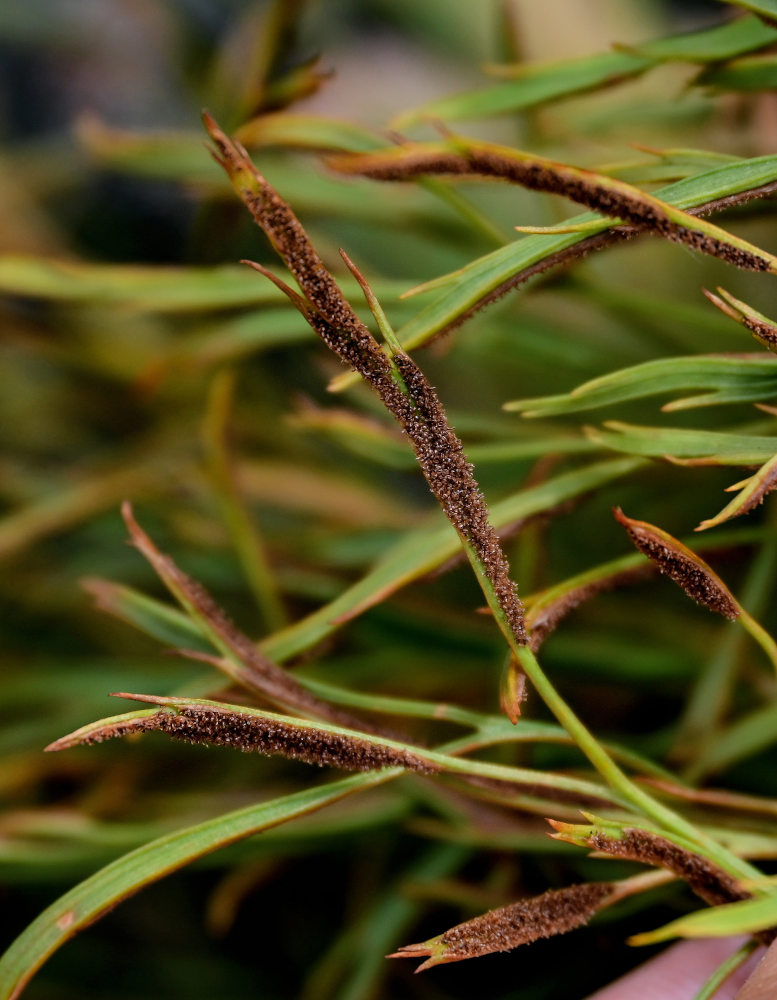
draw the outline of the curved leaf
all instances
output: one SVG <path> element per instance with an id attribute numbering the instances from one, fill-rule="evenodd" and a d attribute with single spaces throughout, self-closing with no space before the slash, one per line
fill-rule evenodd
<path id="1" fill-rule="evenodd" d="M 729 519 L 749 512 L 762 503 L 766 495 L 777 488 L 777 454 L 770 459 L 753 475 L 727 488 L 727 492 L 738 491 L 737 496 L 716 515 L 701 522 L 696 531 L 704 530 L 718 525 Z"/>
<path id="2" fill-rule="evenodd" d="M 503 83 L 433 101 L 398 115 L 392 124 L 399 129 L 428 118 L 449 121 L 511 113 L 621 82 L 638 75 L 660 62 L 674 60 L 704 63 L 720 60 L 764 47 L 777 40 L 777 33 L 756 17 L 744 17 L 721 26 L 630 47 L 569 60 L 498 68 L 497 73 L 512 77 Z"/>
<path id="3" fill-rule="evenodd" d="M 232 266 L 204 267 L 187 267 L 99 264 L 7 254 L 0 257 L 0 293 L 80 304 L 88 303 L 118 305 L 140 311 L 181 313 L 258 305 L 286 305 L 285 295 L 268 282 L 260 282 L 248 268 Z M 398 296 L 407 285 L 397 282 L 377 282 L 376 288 L 382 299 L 389 300 Z M 348 295 L 358 293 L 358 284 L 348 276 L 341 280 Z"/>
<path id="4" fill-rule="evenodd" d="M 0 1000 L 14 1000 L 48 957 L 70 938 L 140 889 L 208 853 L 246 837 L 322 808 L 346 796 L 378 784 L 401 772 L 397 771 L 371 772 L 234 811 L 154 840 L 111 863 L 61 897 L 38 916 L 13 943 L 0 960 Z"/>
<path id="5" fill-rule="evenodd" d="M 423 748 L 364 732 L 326 723 L 311 724 L 301 719 L 250 707 L 203 699 L 132 694 L 120 694 L 116 696 L 155 705 L 156 709 L 125 713 L 93 722 L 52 743 L 46 750 L 64 750 L 152 729 L 158 729 L 194 742 L 213 743 L 270 754 L 279 754 L 323 765 L 370 771 L 380 768 L 394 776 L 397 767 L 429 774 L 442 771 L 574 794 L 578 796 L 622 803 L 620 796 L 597 783 L 552 772 L 498 764 L 452 755 L 468 745 L 467 739 L 447 746 L 449 753 Z M 180 729 L 170 723 L 176 720 L 181 723 Z"/>
<path id="6" fill-rule="evenodd" d="M 390 181 L 408 180 L 427 175 L 477 176 L 500 179 L 534 190 L 564 196 L 612 219 L 611 225 L 631 224 L 747 270 L 777 272 L 777 257 L 701 218 L 689 214 L 676 206 L 619 179 L 514 148 L 458 136 L 436 143 L 408 143 L 373 152 L 341 155 L 329 158 L 328 164 L 343 173 Z"/>
<path id="7" fill-rule="evenodd" d="M 635 945 L 644 945 L 657 943 L 677 937 L 689 938 L 716 937 L 754 933 L 772 928 L 777 922 L 777 891 L 765 897 L 724 904 L 710 909 L 696 912 L 678 919 L 654 931 L 636 935 L 629 939 L 629 943 Z"/>

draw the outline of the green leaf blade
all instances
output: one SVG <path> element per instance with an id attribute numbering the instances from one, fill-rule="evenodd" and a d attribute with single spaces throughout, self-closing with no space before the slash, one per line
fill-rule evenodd
<path id="1" fill-rule="evenodd" d="M 689 938 L 718 937 L 754 933 L 770 928 L 777 922 L 777 892 L 764 897 L 720 905 L 707 910 L 698 911 L 674 921 L 654 931 L 640 934 L 631 938 L 630 943 L 638 945 L 652 944 L 678 937 Z"/>
<path id="2" fill-rule="evenodd" d="M 626 52 L 606 52 L 574 60 L 521 67 L 520 75 L 516 78 L 487 88 L 462 93 L 431 102 L 402 114 L 395 119 L 394 124 L 399 129 L 429 118 L 452 121 L 511 113 L 608 85 L 642 73 L 654 63 L 650 59 Z"/>
<path id="3" fill-rule="evenodd" d="M 114 861 L 61 897 L 36 918 L 15 941 L 0 960 L 0 1000 L 14 1000 L 44 962 L 70 938 L 132 894 L 204 855 L 246 837 L 322 808 L 346 796 L 387 780 L 395 772 L 383 772 L 356 776 L 241 809 L 159 838 Z"/>

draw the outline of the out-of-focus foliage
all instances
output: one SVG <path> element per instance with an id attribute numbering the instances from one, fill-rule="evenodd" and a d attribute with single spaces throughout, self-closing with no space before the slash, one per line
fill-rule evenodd
<path id="1" fill-rule="evenodd" d="M 417 977 L 384 954 L 512 900 L 578 882 L 631 875 L 628 861 L 596 861 L 547 835 L 543 814 L 573 821 L 605 787 L 532 691 L 517 728 L 498 716 L 504 645 L 461 558 L 460 545 L 417 473 L 406 443 L 365 388 L 330 357 L 281 293 L 237 260 L 276 261 L 205 149 L 199 114 L 204 105 L 248 146 L 260 168 L 290 202 L 361 316 L 370 317 L 337 251 L 343 245 L 369 279 L 392 324 L 437 387 L 490 504 L 532 621 L 593 583 L 598 597 L 570 615 L 542 648 L 553 683 L 623 765 L 658 782 L 681 775 L 684 814 L 739 857 L 777 859 L 774 669 L 745 631 L 694 608 L 670 585 L 640 578 L 611 593 L 609 582 L 642 565 L 608 511 L 615 504 L 702 549 L 750 614 L 772 629 L 777 548 L 772 510 L 776 360 L 749 321 L 770 323 L 769 274 L 749 274 L 671 243 L 625 233 L 582 260 L 577 249 L 610 239 L 608 221 L 522 187 L 427 177 L 392 186 L 331 171 L 324 157 L 384 149 L 393 130 L 429 142 L 440 126 L 593 170 L 689 211 L 706 204 L 725 230 L 776 255 L 770 196 L 730 205 L 739 193 L 777 183 L 774 3 L 681 5 L 590 0 L 372 0 L 337 3 L 190 0 L 0 3 L 0 437 L 0 608 L 4 651 L 0 687 L 0 870 L 6 946 L 60 896 L 63 909 L 31 934 L 26 959 L 36 961 L 69 931 L 142 884 L 199 857 L 194 866 L 146 890 L 69 943 L 40 970 L 24 995 L 35 998 L 266 998 L 470 997 L 551 1000 L 584 995 L 645 956 L 624 946 L 627 936 L 687 914 L 690 899 L 678 885 L 659 882 L 571 936 Z M 538 787 L 467 792 L 459 774 L 436 782 L 381 772 L 342 779 L 295 762 L 168 742 L 160 735 L 44 756 L 41 748 L 74 728 L 117 711 L 114 690 L 199 698 L 224 693 L 224 678 L 210 665 L 165 655 L 163 646 L 210 649 L 195 621 L 168 605 L 152 572 L 127 545 L 118 507 L 125 497 L 162 548 L 215 595 L 245 631 L 318 697 L 390 720 L 400 741 L 442 744 L 472 727 L 470 768 L 532 768 Z M 719 802 L 696 787 L 711 775 L 731 791 Z M 724 316 L 700 292 L 725 285 Z M 543 269 L 554 255 L 574 266 Z M 714 530 L 687 540 L 700 521 Z"/>

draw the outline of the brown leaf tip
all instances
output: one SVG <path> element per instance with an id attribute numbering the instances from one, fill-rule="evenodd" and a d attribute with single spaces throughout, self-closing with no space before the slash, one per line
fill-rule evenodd
<path id="1" fill-rule="evenodd" d="M 732 621 L 740 615 L 741 607 L 723 582 L 706 563 L 678 540 L 666 532 L 646 522 L 632 519 L 626 516 L 620 508 L 614 508 L 613 513 L 617 521 L 625 527 L 635 547 L 646 556 L 666 575 L 676 583 L 696 602 Z"/>

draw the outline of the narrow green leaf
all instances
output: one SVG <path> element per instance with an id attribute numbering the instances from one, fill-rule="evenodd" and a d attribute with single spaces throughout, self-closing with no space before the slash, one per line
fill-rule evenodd
<path id="1" fill-rule="evenodd" d="M 653 64 L 652 60 L 625 52 L 607 52 L 579 59 L 521 66 L 514 79 L 479 90 L 470 91 L 433 101 L 397 116 L 392 124 L 400 129 L 427 119 L 440 119 L 448 121 L 467 119 L 478 119 L 486 116 L 512 113 L 583 92 L 610 85 L 643 72 Z"/>
<path id="2" fill-rule="evenodd" d="M 526 417 L 543 417 L 561 415 L 611 405 L 628 400 L 691 389 L 712 389 L 716 391 L 683 400 L 685 409 L 693 405 L 712 405 L 717 401 L 738 402 L 772 398 L 777 394 L 777 361 L 760 353 L 747 356 L 738 355 L 704 355 L 664 358 L 619 370 L 583 383 L 568 394 L 512 401 L 505 404 L 503 409 L 520 412 Z"/>
<path id="3" fill-rule="evenodd" d="M 729 519 L 749 512 L 762 503 L 766 495 L 777 488 L 777 454 L 771 458 L 756 472 L 751 476 L 727 488 L 727 492 L 738 491 L 736 497 L 717 514 L 713 517 L 702 521 L 696 530 L 701 531 L 718 525 Z"/>
<path id="4" fill-rule="evenodd" d="M 749 92 L 772 91 L 777 87 L 777 55 L 771 54 L 749 56 L 707 69 L 698 75 L 694 81 L 695 85 L 707 87 L 718 92 Z"/>
<path id="5" fill-rule="evenodd" d="M 703 750 L 689 770 L 689 776 L 695 781 L 710 774 L 719 772 L 772 746 L 777 742 L 777 705 L 768 704 L 739 718 L 725 729 L 714 734 L 714 739 Z"/>
<path id="6" fill-rule="evenodd" d="M 777 438 L 771 437 L 687 429 L 641 426 L 615 421 L 608 421 L 600 428 L 585 428 L 592 440 L 605 447 L 630 454 L 653 457 L 668 457 L 690 460 L 690 464 L 752 465 L 761 463 L 772 457 L 777 449 Z"/>
<path id="7" fill-rule="evenodd" d="M 635 945 L 645 945 L 657 943 L 677 937 L 689 938 L 716 937 L 754 933 L 770 928 L 777 923 L 777 892 L 761 898 L 724 904 L 707 910 L 698 911 L 678 919 L 654 931 L 639 934 L 629 938 L 629 943 Z"/>
<path id="8" fill-rule="evenodd" d="M 777 0 L 724 0 L 724 2 L 738 6 L 762 16 L 765 21 L 769 24 L 773 24 L 777 19 Z"/>
<path id="9" fill-rule="evenodd" d="M 98 608 L 132 625 L 141 631 L 175 648 L 184 648 L 207 653 L 213 651 L 215 647 L 208 640 L 205 633 L 191 617 L 175 608 L 126 586 L 101 579 L 89 578 L 81 582 L 82 586 L 93 598 Z"/>
<path id="10" fill-rule="evenodd" d="M 641 46 L 631 47 L 570 60 L 498 68 L 498 73 L 511 79 L 491 87 L 462 93 L 431 102 L 397 116 L 393 124 L 399 129 L 427 119 L 459 120 L 511 113 L 621 82 L 638 75 L 660 62 L 674 60 L 705 63 L 716 61 L 765 47 L 777 39 L 777 33 L 756 17 L 744 17 L 722 26 L 659 40 Z"/>
<path id="11" fill-rule="evenodd" d="M 724 24 L 692 33 L 676 35 L 642 45 L 628 47 L 634 54 L 656 60 L 674 60 L 698 63 L 714 63 L 765 47 L 777 41 L 777 30 L 766 25 L 759 17 L 745 16 L 732 19 Z"/>
<path id="12" fill-rule="evenodd" d="M 245 267 L 229 266 L 209 267 L 172 267 L 132 265 L 97 264 L 10 255 L 0 256 L 0 293 L 65 302 L 119 305 L 134 310 L 160 312 L 189 312 L 267 304 L 277 306 L 286 302 L 284 295 L 269 282 L 258 281 L 253 273 Z M 407 285 L 397 282 L 376 282 L 376 290 L 384 301 L 397 298 Z M 341 279 L 346 294 L 355 295 L 359 286 L 351 277 Z"/>
<path id="13" fill-rule="evenodd" d="M 284 660 L 307 648 L 405 585 L 432 571 L 460 552 L 460 542 L 454 530 L 435 517 L 436 528 L 427 527 L 406 535 L 382 557 L 370 572 L 333 601 L 281 632 L 267 639 L 263 645 L 265 652 L 276 660 Z M 499 528 L 554 506 L 629 473 L 639 466 L 632 460 L 596 464 L 555 477 L 538 486 L 521 491 L 506 499 L 491 505 L 492 523 Z"/>
<path id="14" fill-rule="evenodd" d="M 14 942 L 0 960 L 0 1000 L 14 1000 L 48 957 L 70 938 L 138 890 L 206 854 L 236 841 L 319 809 L 349 795 L 385 781 L 397 774 L 399 770 L 367 773 L 235 811 L 154 840 L 111 863 L 61 897 L 36 918 Z"/>
<path id="15" fill-rule="evenodd" d="M 719 165 L 736 161 L 737 157 L 709 150 L 683 149 L 666 149 L 660 150 L 645 148 L 646 152 L 653 153 L 655 158 L 649 161 L 639 160 L 597 167 L 597 171 L 633 184 L 641 185 L 650 183 L 676 181 L 713 169 Z"/>

